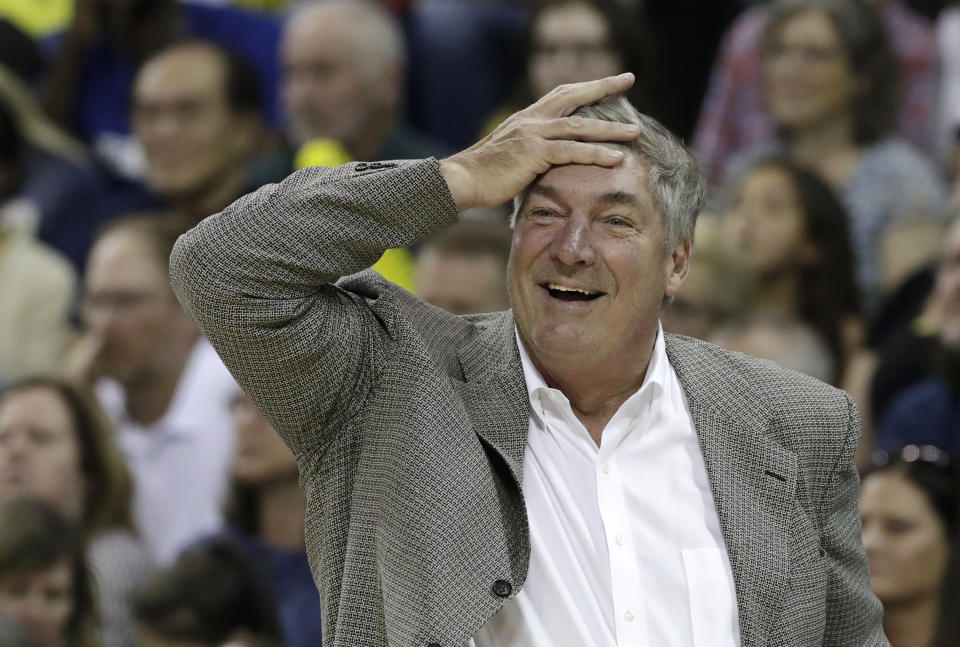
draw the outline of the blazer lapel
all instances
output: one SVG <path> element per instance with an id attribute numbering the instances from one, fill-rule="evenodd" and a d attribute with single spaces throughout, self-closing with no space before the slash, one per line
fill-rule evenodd
<path id="1" fill-rule="evenodd" d="M 789 592 L 789 559 L 786 548 L 794 504 L 798 467 L 796 455 L 775 443 L 767 434 L 770 415 L 765 403 L 754 395 L 755 388 L 726 364 L 726 359 L 696 340 L 667 334 L 667 353 L 686 394 L 702 452 L 731 564 L 737 595 L 742 647 L 758 647 L 764 644 Z"/>
<path id="2" fill-rule="evenodd" d="M 501 313 L 488 327 L 477 327 L 472 337 L 460 347 L 458 354 L 466 382 L 454 385 L 460 391 L 464 405 L 478 436 L 498 453 L 505 462 L 518 486 L 522 483 L 522 466 L 528 430 L 530 410 L 522 366 L 516 344 L 512 312 Z"/>

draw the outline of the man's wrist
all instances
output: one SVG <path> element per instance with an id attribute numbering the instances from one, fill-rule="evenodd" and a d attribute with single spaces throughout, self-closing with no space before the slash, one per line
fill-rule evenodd
<path id="1" fill-rule="evenodd" d="M 461 212 L 475 206 L 471 185 L 471 177 L 467 170 L 457 161 L 451 157 L 439 161 L 440 171 L 454 200 L 457 210 Z"/>

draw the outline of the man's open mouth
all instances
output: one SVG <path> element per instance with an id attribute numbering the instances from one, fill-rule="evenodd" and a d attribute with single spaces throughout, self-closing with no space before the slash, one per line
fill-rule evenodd
<path id="1" fill-rule="evenodd" d="M 571 287 L 549 282 L 540 285 L 554 298 L 565 301 L 589 301 L 597 299 L 604 294 L 603 292 L 581 288 Z"/>

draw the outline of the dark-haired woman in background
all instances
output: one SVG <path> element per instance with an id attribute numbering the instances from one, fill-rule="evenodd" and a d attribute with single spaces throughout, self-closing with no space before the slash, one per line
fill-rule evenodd
<path id="1" fill-rule="evenodd" d="M 863 476 L 860 506 L 864 544 L 869 562 L 872 589 L 884 606 L 884 630 L 893 647 L 953 647 L 960 644 L 960 634 L 957 630 L 957 587 L 948 576 L 948 567 L 955 577 L 957 568 L 958 488 L 956 469 L 946 454 L 934 446 L 909 445 L 901 449 L 889 452 L 881 450 L 875 453 L 873 465 Z"/>
<path id="2" fill-rule="evenodd" d="M 94 597 L 85 561 L 83 541 L 79 530 L 52 508 L 36 499 L 18 497 L 0 503 L 0 611 L 16 620 L 29 636 L 31 647 L 94 647 L 100 644 L 97 640 Z"/>
<path id="3" fill-rule="evenodd" d="M 70 521 L 79 524 L 86 539 L 88 561 L 96 586 L 100 620 L 100 639 L 102 647 L 128 647 L 135 644 L 129 613 L 129 595 L 154 569 L 147 550 L 135 533 L 131 519 L 131 480 L 98 407 L 84 394 L 66 382 L 55 378 L 31 378 L 12 383 L 0 392 L 0 500 L 21 495 L 37 497 L 53 506 Z"/>
<path id="4" fill-rule="evenodd" d="M 834 369 L 834 384 L 841 384 L 849 360 L 861 344 L 862 328 L 846 212 L 829 187 L 813 173 L 784 155 L 771 155 L 760 159 L 747 169 L 733 190 L 727 220 L 737 248 L 741 251 L 754 279 L 748 309 L 752 315 L 800 320 L 814 330 L 832 354 Z"/>
<path id="5" fill-rule="evenodd" d="M 899 105 L 897 64 L 881 20 L 871 3 L 840 0 L 779 0 L 772 7 L 762 42 L 762 89 L 765 102 L 776 125 L 782 149 L 815 172 L 836 190 L 850 215 L 851 238 L 856 255 L 858 279 L 867 313 L 874 313 L 882 299 L 908 275 L 934 258 L 941 233 L 945 192 L 932 165 L 906 144 L 891 137 Z"/>
<path id="6" fill-rule="evenodd" d="M 559 85 L 597 79 L 625 72 L 633 72 L 637 80 L 625 95 L 640 111 L 661 118 L 655 102 L 653 74 L 655 68 L 653 39 L 640 13 L 628 4 L 612 0 L 543 0 L 533 5 L 528 15 L 523 42 L 523 64 L 516 94 L 508 106 L 497 111 L 487 125 L 487 131 L 491 130 L 509 115 L 529 105 Z"/>

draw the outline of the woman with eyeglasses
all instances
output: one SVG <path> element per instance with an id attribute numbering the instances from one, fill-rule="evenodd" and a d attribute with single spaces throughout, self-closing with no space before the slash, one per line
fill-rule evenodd
<path id="1" fill-rule="evenodd" d="M 836 190 L 851 216 L 850 228 L 857 262 L 857 275 L 867 312 L 875 314 L 884 296 L 892 292 L 906 277 L 936 256 L 942 229 L 945 189 L 932 164 L 904 142 L 892 137 L 900 102 L 896 71 L 899 66 L 879 15 L 872 3 L 841 0 L 780 0 L 774 3 L 761 42 L 761 91 L 767 109 L 778 131 L 777 147 L 809 167 Z"/>
<path id="2" fill-rule="evenodd" d="M 869 562 L 872 590 L 884 605 L 884 629 L 892 647 L 954 647 L 960 643 L 956 614 L 958 601 L 956 588 L 957 570 L 958 488 L 956 470 L 946 453 L 931 445 L 909 445 L 896 452 L 877 451 L 872 466 L 863 475 L 860 506 L 864 544 Z"/>

